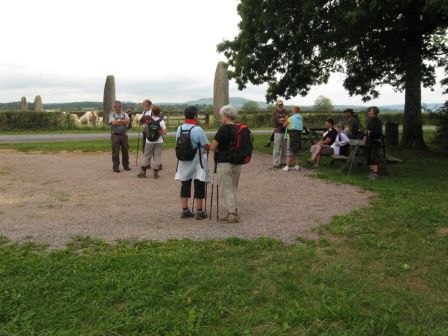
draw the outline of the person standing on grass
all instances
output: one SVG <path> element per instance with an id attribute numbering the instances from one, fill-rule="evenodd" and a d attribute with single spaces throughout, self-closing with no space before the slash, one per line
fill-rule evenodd
<path id="1" fill-rule="evenodd" d="M 121 111 L 122 105 L 120 101 L 115 101 L 114 106 L 114 112 L 110 113 L 109 116 L 111 131 L 112 153 L 113 171 L 119 173 L 120 157 L 119 159 L 120 147 L 122 154 L 122 165 L 125 170 L 131 170 L 129 166 L 129 149 L 127 131 L 129 122 L 129 118 L 127 114 Z"/>
<path id="2" fill-rule="evenodd" d="M 377 180 L 378 176 L 378 158 L 379 150 L 382 145 L 382 122 L 378 117 L 379 111 L 379 107 L 373 106 L 368 108 L 368 119 L 364 138 L 363 140 L 366 146 L 367 165 L 368 165 L 370 170 L 368 176 L 368 180 Z"/>
<path id="3" fill-rule="evenodd" d="M 137 177 L 142 178 L 146 178 L 146 170 L 151 168 L 151 158 L 154 162 L 153 167 L 153 176 L 156 180 L 159 177 L 158 172 L 162 164 L 162 149 L 164 140 L 163 135 L 167 134 L 167 128 L 164 121 L 160 117 L 160 106 L 152 106 L 152 114 L 151 118 L 146 121 L 143 126 L 146 131 L 147 136 L 145 140 L 146 143 L 144 153 L 143 164 Z"/>
<path id="4" fill-rule="evenodd" d="M 301 134 L 303 130 L 303 123 L 302 116 L 300 112 L 300 108 L 298 106 L 294 106 L 292 110 L 292 116 L 288 118 L 284 125 L 287 129 L 289 139 L 287 141 L 287 159 L 286 166 L 282 170 L 286 172 L 289 172 L 289 167 L 293 159 L 296 158 L 296 164 L 293 168 L 298 171 L 300 170 L 300 161 L 299 152 L 301 149 Z"/>
<path id="5" fill-rule="evenodd" d="M 318 168 L 319 166 L 320 159 L 322 155 L 333 155 L 333 148 L 330 146 L 336 141 L 337 132 L 334 127 L 334 123 L 333 119 L 327 119 L 325 122 L 325 128 L 328 130 L 324 132 L 321 140 L 310 148 L 311 157 L 308 161 L 312 166 L 314 168 Z"/>
<path id="6" fill-rule="evenodd" d="M 206 199 L 205 187 L 209 180 L 208 158 L 209 142 L 205 133 L 202 128 L 198 125 L 198 110 L 194 105 L 186 108 L 184 112 L 185 120 L 183 124 L 179 126 L 176 132 L 176 145 L 182 134 L 188 133 L 192 148 L 196 151 L 192 160 L 179 160 L 178 162 L 175 179 L 181 182 L 180 197 L 180 201 L 182 209 L 181 214 L 182 219 L 190 218 L 195 216 L 196 220 L 201 220 L 207 217 L 207 215 L 203 208 L 205 197 Z M 196 213 L 193 213 L 188 207 L 188 202 L 191 197 L 191 185 L 193 180 L 194 182 L 194 197 L 196 204 Z"/>
<path id="7" fill-rule="evenodd" d="M 287 142 L 284 136 L 285 128 L 283 124 L 288 117 L 288 113 L 284 108 L 283 102 L 280 98 L 276 102 L 276 109 L 272 113 L 272 121 L 274 128 L 274 136 L 273 159 L 273 168 L 278 169 L 285 165 L 286 156 L 286 152 Z"/>

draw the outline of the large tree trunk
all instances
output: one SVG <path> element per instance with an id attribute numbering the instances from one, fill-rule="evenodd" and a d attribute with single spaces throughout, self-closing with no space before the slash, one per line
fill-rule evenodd
<path id="1" fill-rule="evenodd" d="M 423 135 L 421 105 L 421 91 L 422 69 L 423 62 L 422 57 L 423 37 L 420 28 L 421 0 L 412 1 L 409 9 L 406 14 L 407 23 L 406 46 L 406 51 L 405 98 L 405 104 L 403 126 L 403 133 L 401 142 L 401 146 L 406 147 L 413 147 L 422 149 L 426 149 Z"/>

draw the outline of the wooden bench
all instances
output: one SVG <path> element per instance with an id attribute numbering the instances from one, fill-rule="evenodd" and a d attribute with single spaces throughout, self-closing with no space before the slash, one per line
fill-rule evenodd
<path id="1" fill-rule="evenodd" d="M 348 156 L 342 155 L 331 155 L 331 159 L 332 158 L 330 162 L 330 165 L 334 165 L 337 162 L 348 162 L 346 161 L 350 158 Z"/>

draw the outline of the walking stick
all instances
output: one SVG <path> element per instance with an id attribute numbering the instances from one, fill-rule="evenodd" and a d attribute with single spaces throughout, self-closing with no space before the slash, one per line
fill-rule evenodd
<path id="1" fill-rule="evenodd" d="M 208 183 L 206 180 L 205 185 L 205 200 L 204 198 L 205 205 L 204 210 L 206 214 L 207 208 L 207 197 L 208 187 Z M 207 150 L 207 168 L 208 166 L 209 150 Z"/>
<path id="2" fill-rule="evenodd" d="M 218 222 L 219 218 L 219 177 L 217 178 L 216 193 L 216 219 Z M 217 163 L 215 160 L 215 172 L 217 168 Z"/>
<path id="3" fill-rule="evenodd" d="M 213 171 L 212 182 L 211 196 L 210 207 L 210 211 L 209 220 L 213 219 L 212 218 L 213 203 L 214 187 L 215 175 L 215 171 Z"/>
<path id="4" fill-rule="evenodd" d="M 138 165 L 138 161 L 139 149 L 140 129 L 141 125 L 139 124 L 138 134 L 137 149 L 136 162 L 136 166 Z"/>

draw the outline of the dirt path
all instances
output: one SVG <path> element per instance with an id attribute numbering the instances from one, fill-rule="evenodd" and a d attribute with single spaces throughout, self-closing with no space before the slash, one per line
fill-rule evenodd
<path id="1" fill-rule="evenodd" d="M 112 173 L 110 154 L 61 153 L 55 154 L 23 153 L 4 150 L 0 153 L 0 234 L 14 241 L 28 239 L 54 247 L 64 246 L 73 236 L 81 235 L 112 241 L 123 239 L 139 239 L 164 240 L 172 238 L 188 238 L 200 240 L 225 238 L 234 236 L 251 239 L 259 237 L 271 237 L 292 243 L 298 235 L 309 239 L 317 236 L 311 229 L 320 223 L 326 222 L 333 216 L 345 213 L 368 204 L 368 199 L 372 194 L 350 186 L 330 183 L 307 177 L 308 171 L 291 171 L 287 173 L 271 169 L 271 156 L 256 153 L 251 163 L 243 167 L 238 194 L 238 203 L 241 221 L 238 225 L 217 223 L 215 212 L 212 220 L 180 219 L 179 194 L 179 184 L 174 178 L 176 162 L 173 150 L 164 151 L 164 169 L 159 180 L 136 178 L 135 157 L 131 157 L 132 172 Z M 336 195 L 332 200 L 328 195 Z M 224 214 L 222 206 L 220 212 Z"/>

